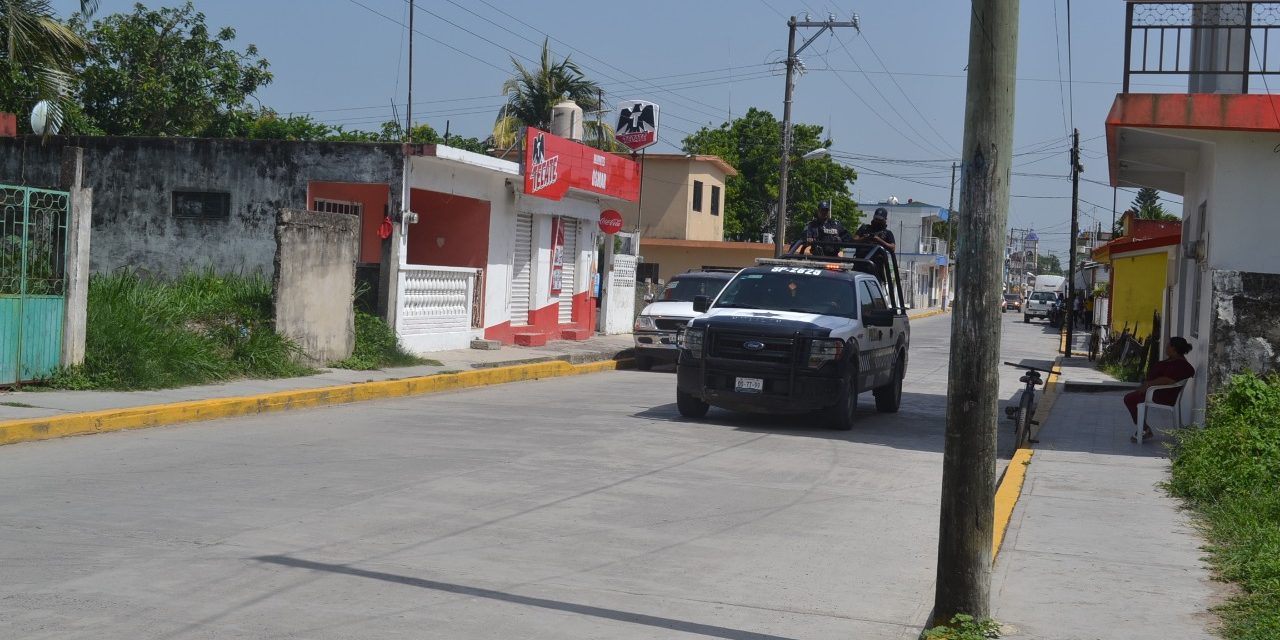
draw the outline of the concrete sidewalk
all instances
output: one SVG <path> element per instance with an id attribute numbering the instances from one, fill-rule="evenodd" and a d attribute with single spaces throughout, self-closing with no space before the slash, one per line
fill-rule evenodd
<path id="1" fill-rule="evenodd" d="M 1132 423 L 1122 403 L 1122 390 L 1092 393 L 1060 392 L 1038 437 L 1039 441 L 996 564 L 992 588 L 992 617 L 1013 628 L 1005 637 L 1061 640 L 1119 638 L 1130 640 L 1152 639 L 1211 638 L 1215 617 L 1209 610 L 1218 604 L 1222 587 L 1214 583 L 1202 558 L 1204 542 L 1197 534 L 1188 514 L 1158 484 L 1168 479 L 1168 435 L 1160 433 L 1162 414 L 1150 421 L 1158 436 L 1142 444 L 1131 443 Z M 1089 367 L 1082 357 L 1064 362 L 1062 382 L 1115 382 Z"/>
<path id="2" fill-rule="evenodd" d="M 430 354 L 430 358 L 441 362 L 439 366 L 428 365 L 369 371 L 326 369 L 319 374 L 305 377 L 272 379 L 244 379 L 218 384 L 151 391 L 36 391 L 0 392 L 0 421 L 56 416 L 85 412 L 211 399 L 251 396 L 276 392 L 317 388 L 436 375 L 478 369 L 539 363 L 560 360 L 575 364 L 615 359 L 633 346 L 633 337 L 628 335 L 596 336 L 585 341 L 555 341 L 538 348 L 506 346 L 496 350 L 461 349 Z"/>

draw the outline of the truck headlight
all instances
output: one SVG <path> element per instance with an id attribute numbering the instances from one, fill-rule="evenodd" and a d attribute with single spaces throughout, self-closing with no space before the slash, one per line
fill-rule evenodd
<path id="1" fill-rule="evenodd" d="M 643 330 L 656 330 L 656 325 L 653 318 L 649 316 L 642 315 L 637 317 L 634 323 L 634 330 L 640 331 Z"/>
<path id="2" fill-rule="evenodd" d="M 689 355 L 694 358 L 698 358 L 702 357 L 703 351 L 704 333 L 704 329 L 685 329 L 680 335 L 679 342 L 680 348 L 689 352 Z"/>
<path id="3" fill-rule="evenodd" d="M 810 342 L 808 358 L 808 367 L 816 369 L 827 363 L 838 361 L 843 353 L 844 341 L 839 339 L 815 339 Z"/>

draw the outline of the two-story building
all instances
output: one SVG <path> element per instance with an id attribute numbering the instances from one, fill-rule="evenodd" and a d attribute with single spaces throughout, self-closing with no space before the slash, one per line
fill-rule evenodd
<path id="1" fill-rule="evenodd" d="M 1125 34 L 1124 91 L 1117 95 L 1106 121 L 1110 181 L 1113 186 L 1154 188 L 1184 197 L 1184 218 L 1176 255 L 1168 271 L 1170 291 L 1166 334 L 1184 336 L 1194 347 L 1188 358 L 1198 371 L 1189 397 L 1193 420 L 1202 419 L 1207 394 L 1227 383 L 1233 374 L 1244 371 L 1268 372 L 1280 369 L 1280 262 L 1274 240 L 1280 236 L 1280 218 L 1275 215 L 1280 189 L 1280 96 L 1269 93 L 1268 78 L 1280 88 L 1280 63 L 1266 45 L 1280 30 L 1280 2 L 1193 2 L 1153 4 L 1127 0 Z M 1130 93 L 1130 78 L 1150 74 L 1179 74 L 1188 79 L 1187 91 L 1155 94 Z"/>
<path id="2" fill-rule="evenodd" d="M 942 306 L 950 291 L 948 245 L 946 238 L 934 231 L 949 219 L 949 211 L 945 208 L 909 199 L 904 203 L 891 199 L 874 205 L 865 205 L 863 210 L 870 211 L 883 207 L 889 212 L 888 224 L 895 236 L 899 265 L 904 293 L 908 306 L 914 309 L 923 309 Z"/>
<path id="3" fill-rule="evenodd" d="M 640 250 L 643 260 L 638 269 L 638 278 L 655 283 L 668 280 L 676 274 L 706 266 L 741 267 L 753 264 L 756 258 L 773 256 L 773 246 L 765 243 L 724 241 L 724 227 L 726 180 L 738 172 L 719 156 L 705 155 L 648 153 L 643 161 L 641 202 L 627 204 L 619 209 L 624 218 L 624 230 L 641 232 Z"/>

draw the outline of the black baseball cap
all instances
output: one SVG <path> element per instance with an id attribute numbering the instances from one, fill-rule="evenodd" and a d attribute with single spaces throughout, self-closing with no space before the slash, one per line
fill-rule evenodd
<path id="1" fill-rule="evenodd" d="M 886 208 L 880 207 L 875 210 L 873 217 L 876 219 L 882 219 L 887 220 L 888 216 L 888 212 Z"/>
<path id="2" fill-rule="evenodd" d="M 824 200 L 819 203 L 818 208 L 820 210 L 830 210 L 830 201 Z"/>

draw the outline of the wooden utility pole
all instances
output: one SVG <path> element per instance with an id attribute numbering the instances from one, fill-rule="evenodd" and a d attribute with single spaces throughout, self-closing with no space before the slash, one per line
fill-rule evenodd
<path id="1" fill-rule="evenodd" d="M 1001 246 L 1007 221 L 1011 170 L 1019 0 L 972 0 L 964 138 L 961 159 L 961 208 L 966 214 L 960 219 L 957 256 L 957 300 L 954 304 L 950 354 L 934 622 L 943 624 L 960 612 L 980 618 L 989 616 L 994 508 L 996 434 L 1000 368 L 1000 323 L 999 296 L 1003 263 Z"/>
<path id="2" fill-rule="evenodd" d="M 1079 144 L 1079 132 L 1076 128 L 1073 132 L 1073 144 L 1070 154 L 1072 186 L 1071 234 L 1069 248 L 1069 265 L 1068 269 L 1066 311 L 1063 315 L 1066 320 L 1066 340 L 1063 350 L 1064 357 L 1071 357 L 1073 346 L 1075 315 L 1074 317 L 1076 292 L 1075 287 L 1075 274 L 1077 259 L 1077 237 L 1079 233 L 1078 223 L 1079 175 L 1083 168 L 1079 160 L 1080 155 Z"/>
<path id="3" fill-rule="evenodd" d="M 794 74 L 797 67 L 804 69 L 798 56 L 828 30 L 833 32 L 835 28 L 850 27 L 860 31 L 860 25 L 856 13 L 851 21 L 836 21 L 833 14 L 824 21 L 812 21 L 808 19 L 799 22 L 794 15 L 788 21 L 789 34 L 786 67 L 781 146 L 779 196 L 775 218 L 775 257 L 782 255 L 785 250 L 785 238 L 790 157 L 792 137 L 792 124 L 791 120 L 794 85 Z M 819 27 L 818 31 L 811 36 L 797 49 L 795 45 L 797 27 Z"/>

